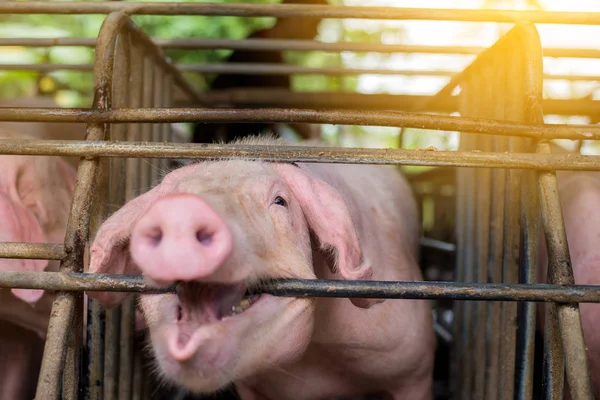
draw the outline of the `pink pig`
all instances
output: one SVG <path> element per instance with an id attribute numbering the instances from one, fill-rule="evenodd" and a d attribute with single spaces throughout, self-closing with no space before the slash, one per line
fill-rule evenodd
<path id="1" fill-rule="evenodd" d="M 589 172 L 557 171 L 557 178 L 558 190 L 573 270 L 576 285 L 600 285 L 600 248 L 597 242 L 600 235 L 600 214 L 597 207 L 600 202 L 600 172 Z M 595 398 L 600 398 L 600 337 L 597 331 L 600 321 L 600 304 L 588 303 L 581 303 L 580 308 L 581 318 L 587 350 Z M 538 281 L 545 284 L 548 264 L 548 256 L 543 234 L 540 228 L 540 245 L 538 249 Z M 540 304 L 538 308 L 538 327 L 543 330 L 545 318 L 544 305 Z M 570 154 L 573 153 L 557 146 L 552 146 L 552 154 Z"/>
<path id="2" fill-rule="evenodd" d="M 91 248 L 90 272 L 119 273 L 142 273 L 151 281 L 161 284 L 178 281 L 177 294 L 143 295 L 141 302 L 159 372 L 162 377 L 196 393 L 214 392 L 234 381 L 242 399 L 304 400 L 386 393 L 394 399 L 430 399 L 435 342 L 430 305 L 424 300 L 390 300 L 274 297 L 268 294 L 245 296 L 247 289 L 271 278 L 422 281 L 418 264 L 419 214 L 409 185 L 393 167 L 322 164 L 288 164 L 234 160 L 222 160 L 191 164 L 167 174 L 158 186 L 126 204 L 102 225 Z M 118 304 L 126 294 L 89 292 L 108 306 Z M 254 137 L 237 143 L 269 145 L 284 144 L 282 140 Z"/>
<path id="3" fill-rule="evenodd" d="M 76 178 L 76 171 L 67 163 L 59 157 L 0 155 L 0 242 L 63 243 L 68 216 Z M 54 295 L 41 290 L 19 289 L 0 289 L 0 359 L 9 361 L 0 363 L 0 399 L 15 400 L 32 398 L 35 388 L 51 306 Z M 8 259 L 0 259 L 0 271 L 31 271 L 58 270 L 59 261 Z M 25 139 L 33 139 L 34 137 L 0 128 L 0 138 Z"/>

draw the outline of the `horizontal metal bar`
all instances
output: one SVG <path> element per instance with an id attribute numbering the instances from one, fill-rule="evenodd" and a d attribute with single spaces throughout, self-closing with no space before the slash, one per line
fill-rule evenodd
<path id="1" fill-rule="evenodd" d="M 562 154 L 542 155 L 527 153 L 461 152 L 455 151 L 410 150 L 378 148 L 358 148 L 286 146 L 237 145 L 229 144 L 196 144 L 141 142 L 71 141 L 33 140 L 14 140 L 0 139 L 0 154 L 15 155 L 41 155 L 95 157 L 168 158 L 202 159 L 225 158 L 233 158 L 274 162 L 291 161 L 313 163 L 367 164 L 384 165 L 441 166 L 525 169 L 548 171 L 562 170 L 585 171 L 600 171 L 600 156 Z"/>
<path id="2" fill-rule="evenodd" d="M 348 110 L 281 109 L 173 108 L 117 108 L 109 109 L 65 108 L 0 108 L 0 121 L 23 122 L 85 122 L 120 123 L 143 122 L 159 123 L 170 122 L 225 122 L 229 123 L 252 122 L 295 123 L 309 123 L 405 127 L 513 136 L 532 137 L 540 139 L 552 139 L 593 140 L 600 139 L 600 126 L 592 125 L 526 124 L 515 122 L 407 112 Z M 8 139 L 1 143 L 11 143 Z"/>
<path id="3" fill-rule="evenodd" d="M 513 153 L 434 151 L 428 149 L 406 150 L 402 149 L 291 146 L 273 145 L 205 144 L 140 142 L 73 141 L 69 140 L 22 140 L 0 139 L 0 154 L 15 155 L 39 155 L 94 157 L 163 158 L 202 159 L 225 158 L 234 158 L 275 162 L 291 161 L 313 163 L 438 166 L 529 169 L 547 171 L 565 170 L 582 171 L 600 171 L 600 156 L 563 154 L 539 155 L 528 153 Z"/>
<path id="4" fill-rule="evenodd" d="M 423 237 L 420 240 L 421 247 L 422 246 L 447 252 L 454 252 L 456 249 L 456 245 L 446 242 L 434 239 Z"/>
<path id="5" fill-rule="evenodd" d="M 444 98 L 440 98 L 436 95 L 409 95 L 324 92 L 294 92 L 286 90 L 261 88 L 259 89 L 238 89 L 211 91 L 202 94 L 201 106 L 208 106 L 233 105 L 246 107 L 277 108 L 330 109 L 346 109 L 366 111 L 373 110 L 423 111 L 449 113 L 458 111 L 458 96 L 451 96 Z M 600 108 L 600 100 L 578 99 L 542 99 L 542 105 L 545 115 L 555 114 L 560 115 L 597 116 Z M 427 108 L 418 108 L 422 104 L 427 104 Z"/>
<path id="6" fill-rule="evenodd" d="M 446 54 L 469 55 L 477 55 L 487 49 L 486 47 L 468 46 L 438 46 L 416 45 L 370 43 L 350 42 L 324 42 L 309 40 L 265 39 L 255 38 L 237 40 L 233 39 L 192 38 L 178 39 L 167 39 L 153 38 L 153 42 L 158 46 L 167 49 L 210 50 L 217 49 L 275 51 L 306 51 L 399 53 Z M 96 38 L 78 38 L 64 37 L 62 38 L 0 38 L 0 46 L 49 47 L 57 46 L 80 47 L 96 47 Z M 587 58 L 600 58 L 600 50 L 596 49 L 562 48 L 544 48 L 544 57 Z"/>
<path id="7" fill-rule="evenodd" d="M 147 3 L 109 2 L 61 2 L 60 5 L 44 2 L 1 2 L 0 7 L 0 14 L 106 14 L 117 11 L 123 11 L 130 15 L 196 15 L 219 16 L 260 17 L 304 17 L 394 20 L 462 21 L 477 22 L 509 22 L 528 21 L 533 23 L 576 24 L 595 25 L 600 23 L 600 13 L 592 12 L 519 11 L 515 10 L 450 9 L 378 7 L 283 4 L 211 3 L 171 3 L 163 2 Z"/>
<path id="8" fill-rule="evenodd" d="M 182 72 L 208 73 L 219 74 L 264 75 L 316 75 L 339 76 L 368 75 L 416 76 L 431 77 L 451 77 L 459 75 L 462 71 L 432 70 L 406 70 L 328 67 L 324 68 L 283 65 L 263 63 L 211 63 L 209 64 L 179 64 L 175 66 Z M 42 64 L 0 64 L 0 70 L 32 71 L 41 72 L 49 72 L 62 70 L 69 71 L 93 72 L 93 64 Z M 600 80 L 600 76 L 588 75 L 544 74 L 544 80 L 595 81 Z"/>
<path id="9" fill-rule="evenodd" d="M 6 242 L 0 242 L 0 258 L 23 259 L 61 260 L 65 258 L 66 254 L 65 249 L 63 244 L 43 243 Z"/>
<path id="10" fill-rule="evenodd" d="M 252 293 L 267 293 L 282 297 L 386 298 L 395 299 L 438 299 L 449 298 L 457 300 L 484 300 L 580 303 L 600 303 L 600 286 L 594 285 L 504 284 L 409 281 L 359 281 L 286 279 L 266 283 Z M 137 275 L 99 274 L 62 272 L 28 272 L 0 271 L 0 288 L 42 289 L 64 291 L 84 291 L 166 293 L 175 292 L 175 285 L 170 285 L 161 288 L 144 283 L 144 277 Z"/>

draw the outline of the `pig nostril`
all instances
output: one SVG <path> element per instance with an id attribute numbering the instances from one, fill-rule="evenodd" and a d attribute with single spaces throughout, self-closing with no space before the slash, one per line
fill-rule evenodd
<path id="1" fill-rule="evenodd" d="M 212 234 L 201 231 L 198 231 L 196 235 L 198 241 L 202 244 L 206 246 L 209 246 L 212 242 Z"/>
<path id="2" fill-rule="evenodd" d="M 148 236 L 150 240 L 151 245 L 154 247 L 158 246 L 160 243 L 162 239 L 162 232 L 160 229 L 156 229 L 156 230 L 149 234 Z"/>
<path id="3" fill-rule="evenodd" d="M 178 306 L 178 310 L 177 319 L 179 321 L 181 321 L 182 317 L 182 310 L 181 306 Z"/>

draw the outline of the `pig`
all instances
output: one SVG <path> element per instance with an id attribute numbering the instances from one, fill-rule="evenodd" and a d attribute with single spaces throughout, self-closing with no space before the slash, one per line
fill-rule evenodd
<path id="1" fill-rule="evenodd" d="M 7 242 L 63 243 L 76 179 L 76 170 L 60 157 L 36 156 L 0 155 L 0 225 L 0 241 Z M 1 363 L 0 380 L 0 400 L 31 399 L 35 389 L 53 297 L 53 293 L 28 289 L 0 289 L 0 359 L 11 361 Z M 0 271 L 57 271 L 60 261 L 7 259 L 0 259 Z M 35 136 L 19 133 L 0 127 L 0 139 L 34 139 Z"/>
<path id="2" fill-rule="evenodd" d="M 176 293 L 142 295 L 139 303 L 149 330 L 151 349 L 161 378 L 197 394 L 211 394 L 234 382 L 242 400 L 274 399 L 314 400 L 385 393 L 390 399 L 430 399 L 435 342 L 430 304 L 424 300 L 404 300 L 278 297 L 267 294 L 251 294 L 264 282 L 277 278 L 410 281 L 423 280 L 418 265 L 419 231 L 417 207 L 409 185 L 399 172 L 390 166 L 284 163 L 222 159 L 193 163 L 166 174 L 159 185 L 125 204 L 101 225 L 92 244 L 89 272 L 141 274 L 152 284 L 162 285 L 177 282 Z M 109 307 L 119 304 L 127 294 L 92 292 L 87 293 Z M 283 139 L 262 136 L 240 139 L 234 143 L 264 145 L 286 144 Z M 307 141 L 302 144 L 326 146 L 319 141 Z"/>
<path id="3" fill-rule="evenodd" d="M 34 138 L 44 140 L 85 140 L 86 125 L 82 123 L 48 122 L 29 123 L 0 121 L 0 129 L 16 132 Z M 0 100 L 0 107 L 13 108 L 59 108 L 60 106 L 50 97 L 19 97 L 6 100 Z M 73 168 L 77 169 L 79 160 L 79 157 L 63 157 Z"/>
<path id="4" fill-rule="evenodd" d="M 600 250 L 596 241 L 600 235 L 600 212 L 597 206 L 600 201 L 600 172 L 568 171 L 557 171 L 556 175 L 558 190 L 572 265 L 575 283 L 583 285 L 600 285 Z M 582 303 L 580 307 L 581 318 L 586 345 L 593 388 L 594 398 L 600 398 L 600 338 L 596 330 L 600 322 L 600 304 Z M 546 283 L 548 260 L 547 249 L 542 231 L 540 226 L 539 235 L 538 258 L 538 283 Z M 538 307 L 538 329 L 543 332 L 545 319 L 545 305 L 541 303 Z M 552 154 L 571 154 L 575 153 L 553 144 L 552 149 Z"/>

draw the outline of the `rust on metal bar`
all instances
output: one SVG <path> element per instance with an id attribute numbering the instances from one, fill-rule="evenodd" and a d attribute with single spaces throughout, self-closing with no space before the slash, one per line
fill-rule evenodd
<path id="1" fill-rule="evenodd" d="M 65 365 L 66 347 L 79 346 L 79 342 L 75 340 L 68 341 L 69 335 L 73 328 L 80 327 L 78 312 L 82 312 L 81 296 L 77 293 L 59 292 L 53 305 L 35 399 L 58 399 L 60 395 L 59 385 L 64 368 L 76 369 L 74 365 Z M 67 227 L 65 246 L 68 255 L 61 265 L 61 272 L 80 272 L 83 268 L 84 249 L 89 237 L 91 210 L 99 164 L 99 159 L 81 158 L 77 173 L 77 181 Z M 104 21 L 99 34 L 96 50 L 95 93 L 93 108 L 110 108 L 110 99 L 114 56 L 117 34 L 128 20 L 124 14 L 111 14 Z M 86 139 L 92 141 L 105 140 L 104 124 L 89 124 Z M 79 378 L 76 373 L 74 379 Z"/>
<path id="2" fill-rule="evenodd" d="M 574 278 L 567 240 L 555 173 L 547 172 L 541 172 L 538 176 L 538 183 L 543 226 L 548 255 L 548 274 L 550 282 L 563 285 L 574 284 Z M 592 399 L 591 382 L 588 360 L 580 314 L 579 305 L 575 303 L 557 305 L 558 322 L 564 355 L 564 362 L 571 400 L 585 399 Z M 551 153 L 549 143 L 541 142 L 538 146 L 538 153 L 545 154 Z M 561 373 L 557 369 L 556 373 Z"/>
<path id="3" fill-rule="evenodd" d="M 71 141 L 30 141 L 0 140 L 0 153 L 18 155 L 40 155 L 98 157 L 129 157 L 206 159 L 221 158 L 234 158 L 275 162 L 289 161 L 319 163 L 365 164 L 390 165 L 437 166 L 529 169 L 545 171 L 567 170 L 580 171 L 600 171 L 599 156 L 562 154 L 534 155 L 527 153 L 500 154 L 485 152 L 434 151 L 426 149 L 411 150 L 376 148 L 352 148 L 289 146 L 272 146 L 250 145 L 157 143 L 139 142 Z"/>
<path id="4" fill-rule="evenodd" d="M 594 12 L 517 11 L 516 10 L 446 9 L 346 6 L 314 5 L 284 4 L 212 3 L 175 3 L 160 2 L 150 3 L 138 2 L 134 3 L 122 2 L 67 2 L 58 7 L 54 4 L 43 2 L 0 2 L 0 14 L 106 14 L 121 11 L 129 15 L 191 15 L 257 17 L 306 17 L 392 20 L 458 21 L 471 22 L 510 22 L 528 21 L 532 23 L 600 25 L 600 13 Z"/>
<path id="5" fill-rule="evenodd" d="M 66 256 L 65 248 L 63 244 L 45 243 L 4 242 L 3 242 L 0 245 L 0 258 L 23 259 L 63 260 Z"/>
<path id="6" fill-rule="evenodd" d="M 383 111 L 376 112 L 359 110 L 251 109 L 235 109 L 167 108 L 115 108 L 104 110 L 48 108 L 0 108 L 0 121 L 29 122 L 34 114 L 37 122 L 131 123 L 136 122 L 164 123 L 169 122 L 255 122 L 260 121 L 276 123 L 309 123 L 406 127 L 421 129 L 429 129 L 513 136 L 532 137 L 538 139 L 549 139 L 593 140 L 600 139 L 600 127 L 592 125 L 544 124 L 532 124 L 477 118 L 435 115 L 411 112 Z M 9 139 L 3 139 L 1 143 L 8 143 Z"/>
<path id="7" fill-rule="evenodd" d="M 458 110 L 458 103 L 457 96 L 452 96 L 440 99 L 431 104 L 432 95 L 363 94 L 332 92 L 294 92 L 286 90 L 260 88 L 262 89 L 237 89 L 217 91 L 212 91 L 202 94 L 202 106 L 208 106 L 233 105 L 247 107 L 254 106 L 280 108 L 314 108 L 374 110 L 378 111 L 385 110 L 411 111 L 424 110 L 428 112 L 451 113 Z M 542 105 L 546 114 L 571 115 L 596 115 L 600 101 L 585 99 L 544 99 Z M 427 104 L 427 108 L 418 108 L 423 104 Z"/>
<path id="8" fill-rule="evenodd" d="M 244 39 L 198 38 L 171 39 L 153 38 L 152 41 L 159 47 L 166 49 L 204 50 L 225 49 L 235 50 L 284 51 L 305 51 L 346 52 L 403 53 L 473 55 L 478 55 L 487 49 L 486 47 L 468 46 L 439 46 L 417 45 L 371 43 L 351 42 L 323 42 L 311 40 L 265 39 L 256 38 Z M 49 47 L 61 46 L 76 47 L 96 47 L 96 38 L 82 38 L 62 37 L 60 38 L 0 38 L 0 46 Z M 600 58 L 600 50 L 596 49 L 574 48 L 544 48 L 544 57 L 563 58 Z"/>
<path id="9" fill-rule="evenodd" d="M 600 285 L 512 284 L 443 282 L 425 281 L 358 281 L 282 279 L 266 283 L 260 288 L 261 292 L 284 297 L 325 297 L 348 298 L 356 297 L 402 299 L 450 299 L 478 301 L 483 300 L 506 301 L 512 302 L 519 301 L 573 303 L 600 303 Z M 145 282 L 143 277 L 138 275 L 106 274 L 96 274 L 76 272 L 32 272 L 0 271 L 0 288 L 16 288 L 39 289 L 74 292 L 90 291 L 158 294 L 175 292 L 175 284 L 162 287 L 153 286 Z"/>

